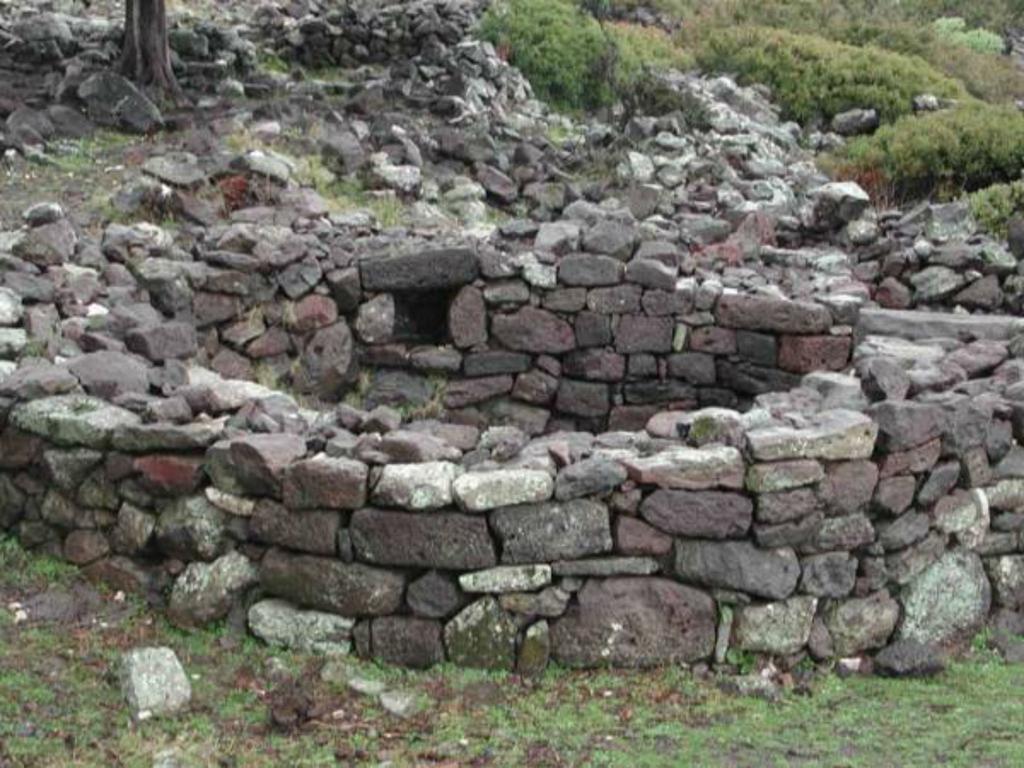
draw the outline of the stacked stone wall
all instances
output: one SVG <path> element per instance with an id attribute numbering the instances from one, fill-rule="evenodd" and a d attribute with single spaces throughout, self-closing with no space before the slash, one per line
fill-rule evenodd
<path id="1" fill-rule="evenodd" d="M 1024 452 L 1014 444 L 1014 420 L 985 398 L 942 402 L 882 401 L 860 411 L 833 409 L 780 418 L 761 408 L 746 414 L 718 409 L 662 413 L 642 432 L 557 433 L 527 441 L 520 432 L 428 422 L 396 423 L 386 409 L 368 413 L 342 408 L 342 425 L 316 435 L 239 432 L 225 416 L 185 424 L 147 423 L 133 412 L 83 394 L 71 393 L 9 403 L 0 440 L 0 523 L 28 546 L 54 552 L 121 587 L 168 591 L 171 618 L 192 627 L 246 610 L 252 630 L 270 642 L 333 650 L 348 647 L 390 663 L 425 666 L 445 660 L 471 666 L 536 671 L 552 659 L 568 666 L 633 665 L 721 660 L 727 647 L 786 658 L 848 656 L 880 649 L 896 637 L 947 646 L 965 640 L 984 623 L 993 607 L 1017 608 L 1024 594 L 1020 509 L 1024 504 Z"/>

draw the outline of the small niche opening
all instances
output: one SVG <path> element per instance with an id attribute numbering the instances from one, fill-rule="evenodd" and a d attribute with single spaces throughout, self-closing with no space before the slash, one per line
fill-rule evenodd
<path id="1" fill-rule="evenodd" d="M 437 345 L 441 345 L 450 341 L 448 322 L 449 307 L 455 295 L 453 291 L 443 290 L 394 292 L 395 310 L 395 341 Z"/>

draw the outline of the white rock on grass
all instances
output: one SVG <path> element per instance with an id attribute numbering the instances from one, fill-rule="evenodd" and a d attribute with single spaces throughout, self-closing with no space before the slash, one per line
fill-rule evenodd
<path id="1" fill-rule="evenodd" d="M 131 711 L 133 718 L 140 721 L 151 718 L 176 714 L 188 706 L 191 698 L 191 686 L 183 668 L 173 650 L 165 647 L 132 649 L 121 657 L 119 675 L 122 693 Z"/>

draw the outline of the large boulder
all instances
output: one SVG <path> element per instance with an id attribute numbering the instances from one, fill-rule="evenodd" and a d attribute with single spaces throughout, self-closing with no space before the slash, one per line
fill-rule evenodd
<path id="1" fill-rule="evenodd" d="M 991 588 L 980 557 L 973 552 L 962 550 L 949 551 L 922 572 L 906 586 L 901 596 L 904 608 L 904 616 L 898 632 L 898 639 L 916 640 L 927 645 L 940 646 L 969 639 L 985 623 L 991 604 Z"/>
<path id="2" fill-rule="evenodd" d="M 578 595 L 578 603 L 551 626 L 552 656 L 559 663 L 572 667 L 625 666 L 639 667 L 694 662 L 708 657 L 714 648 L 716 619 L 713 599 L 703 592 L 665 579 L 625 577 L 588 581 Z"/>

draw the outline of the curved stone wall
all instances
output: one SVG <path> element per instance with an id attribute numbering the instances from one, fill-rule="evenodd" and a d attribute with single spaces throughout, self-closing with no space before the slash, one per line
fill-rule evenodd
<path id="1" fill-rule="evenodd" d="M 423 667 L 447 659 L 458 664 L 533 672 L 553 660 L 568 666 L 631 665 L 722 660 L 728 648 L 789 658 L 807 651 L 817 659 L 871 652 L 898 638 L 949 646 L 973 635 L 995 606 L 1016 607 L 1024 595 L 1020 509 L 1024 504 L 1024 452 L 1014 444 L 1011 414 L 983 397 L 884 401 L 858 409 L 820 409 L 798 390 L 743 414 L 722 409 L 658 413 L 642 432 L 560 432 L 528 440 L 520 430 L 424 422 L 401 424 L 389 408 L 366 412 L 342 406 L 333 425 L 304 434 L 239 431 L 226 415 L 179 424 L 146 421 L 132 411 L 71 390 L 73 376 L 55 367 L 39 367 L 33 376 L 18 374 L 21 398 L 6 401 L 0 445 L 0 522 L 28 546 L 56 551 L 94 575 L 137 590 L 169 589 L 170 617 L 188 627 L 246 610 L 252 630 L 267 641 L 333 653 L 347 648 L 392 663 Z M 204 379 L 191 392 L 197 401 L 252 397 L 235 383 Z M 285 418 L 270 401 L 249 401 L 271 418 Z"/>

